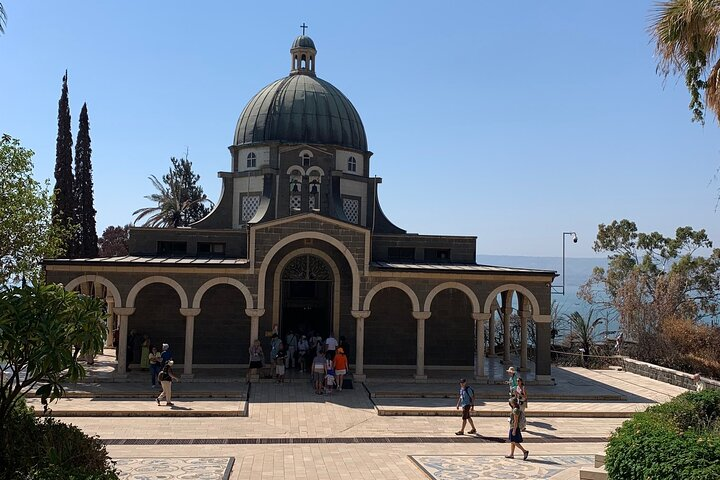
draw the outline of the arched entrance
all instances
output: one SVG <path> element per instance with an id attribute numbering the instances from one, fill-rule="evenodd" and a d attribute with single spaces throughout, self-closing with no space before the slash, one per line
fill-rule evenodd
<path id="1" fill-rule="evenodd" d="M 304 254 L 292 258 L 283 269 L 281 276 L 281 294 L 280 325 L 282 332 L 286 334 L 290 331 L 308 333 L 312 331 L 324 337 L 333 331 L 333 291 L 334 279 L 330 266 L 320 257 L 310 254 Z"/>

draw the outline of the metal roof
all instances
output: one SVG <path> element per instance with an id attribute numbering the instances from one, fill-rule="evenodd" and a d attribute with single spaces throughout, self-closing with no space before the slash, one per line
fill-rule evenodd
<path id="1" fill-rule="evenodd" d="M 291 48 L 310 48 L 315 49 L 315 45 L 313 40 L 309 36 L 303 35 L 299 35 L 294 41 Z"/>
<path id="2" fill-rule="evenodd" d="M 382 269 L 433 271 L 446 271 L 476 273 L 496 273 L 519 274 L 533 274 L 556 275 L 556 272 L 552 270 L 526 269 L 522 268 L 495 266 L 472 264 L 442 264 L 420 263 L 411 263 L 389 262 L 375 261 L 370 263 L 371 267 Z"/>
<path id="3" fill-rule="evenodd" d="M 310 75 L 291 75 L 274 82 L 264 88 L 252 98 L 243 111 L 238 121 L 235 134 L 235 145 L 272 142 L 335 145 L 367 152 L 367 140 L 365 130 L 360 117 L 356 109 L 343 93 L 329 82 Z"/>
<path id="4" fill-rule="evenodd" d="M 89 264 L 129 264 L 136 265 L 141 264 L 164 265 L 221 266 L 234 266 L 245 265 L 249 263 L 249 259 L 239 258 L 213 258 L 191 257 L 174 257 L 152 256 L 131 256 L 127 256 L 67 259 L 46 259 L 44 263 L 49 264 L 57 263 L 70 264 L 76 263 Z"/>

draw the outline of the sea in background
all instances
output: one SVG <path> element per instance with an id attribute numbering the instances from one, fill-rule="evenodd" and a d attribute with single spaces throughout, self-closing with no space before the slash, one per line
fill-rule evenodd
<path id="1" fill-rule="evenodd" d="M 592 306 L 577 297 L 577 293 L 581 285 L 589 279 L 595 267 L 607 268 L 607 258 L 603 257 L 589 258 L 575 258 L 565 257 L 565 274 L 564 295 L 557 293 L 552 293 L 552 300 L 557 301 L 559 306 L 559 314 L 568 315 L 577 311 L 586 319 Z M 553 283 L 553 292 L 561 292 L 563 283 L 562 272 L 562 257 L 541 257 L 497 255 L 477 255 L 477 264 L 545 270 L 555 270 L 559 275 Z M 612 339 L 614 333 L 617 329 L 617 323 L 615 318 L 611 318 L 606 327 Z M 605 328 L 600 327 L 601 334 L 604 334 Z M 599 312 L 595 312 L 593 316 L 597 317 Z"/>

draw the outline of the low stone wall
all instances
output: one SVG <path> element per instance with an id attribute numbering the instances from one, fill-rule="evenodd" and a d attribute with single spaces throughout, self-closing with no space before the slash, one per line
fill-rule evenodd
<path id="1" fill-rule="evenodd" d="M 695 383 L 692 379 L 692 374 L 687 373 L 632 359 L 627 357 L 622 357 L 622 367 L 626 371 L 685 388 L 689 390 L 695 390 Z M 702 376 L 701 379 L 707 389 L 713 389 L 720 390 L 720 382 Z"/>

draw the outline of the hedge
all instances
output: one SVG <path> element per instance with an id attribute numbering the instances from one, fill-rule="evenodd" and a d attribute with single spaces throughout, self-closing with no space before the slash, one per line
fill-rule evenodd
<path id="1" fill-rule="evenodd" d="M 652 407 L 646 411 L 636 414 L 613 433 L 606 450 L 605 466 L 610 480 L 720 480 L 720 391 L 709 390 L 701 392 L 688 392 L 664 404 Z"/>

